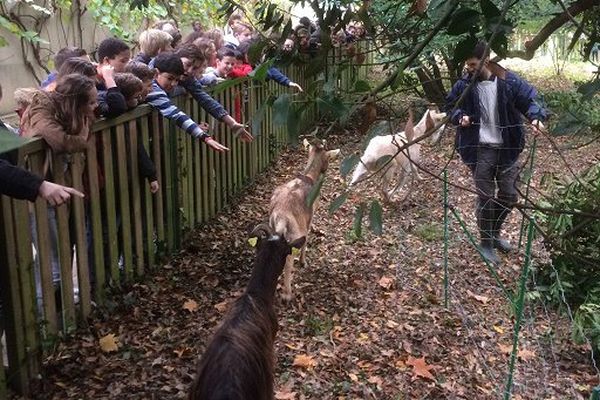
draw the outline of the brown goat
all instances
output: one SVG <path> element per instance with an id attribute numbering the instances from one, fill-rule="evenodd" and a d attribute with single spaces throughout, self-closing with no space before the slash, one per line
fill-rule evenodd
<path id="1" fill-rule="evenodd" d="M 253 235 L 258 237 L 256 258 L 249 282 L 243 295 L 235 301 L 220 327 L 214 335 L 199 363 L 197 377 L 191 389 L 189 400 L 272 400 L 274 395 L 273 388 L 274 352 L 273 346 L 278 326 L 274 305 L 274 299 L 278 278 L 282 271 L 287 257 L 292 252 L 292 248 L 299 248 L 304 245 L 305 238 L 301 237 L 289 244 L 282 236 L 273 235 L 271 228 L 264 223 L 254 228 Z"/>
<path id="2" fill-rule="evenodd" d="M 290 242 L 302 237 L 307 239 L 314 211 L 317 207 L 317 199 L 310 205 L 307 201 L 310 192 L 320 176 L 326 172 L 330 160 L 336 157 L 339 153 L 339 149 L 326 151 L 324 142 L 316 142 L 310 145 L 305 141 L 309 149 L 308 162 L 304 172 L 288 182 L 276 188 L 271 199 L 270 208 L 270 218 L 269 223 L 276 233 L 283 236 Z M 293 298 L 291 284 L 294 260 L 294 256 L 289 254 L 284 269 L 284 279 L 282 295 L 282 300 L 289 301 Z M 306 244 L 301 248 L 300 264 L 305 265 Z"/>

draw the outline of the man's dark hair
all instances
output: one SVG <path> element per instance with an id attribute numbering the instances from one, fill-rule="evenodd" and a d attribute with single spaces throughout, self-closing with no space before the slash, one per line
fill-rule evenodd
<path id="1" fill-rule="evenodd" d="M 475 46 L 472 51 L 470 55 L 470 57 L 472 57 L 476 58 L 480 60 L 487 58 L 490 54 L 490 49 L 487 42 L 483 41 L 479 41 Z"/>
<path id="2" fill-rule="evenodd" d="M 181 58 L 187 58 L 195 62 L 204 62 L 205 58 L 203 53 L 197 45 L 191 44 L 183 45 L 175 50 L 176 55 Z"/>
<path id="3" fill-rule="evenodd" d="M 134 61 L 130 61 L 125 67 L 125 72 L 129 72 L 136 76 L 143 81 L 152 80 L 155 74 L 155 69 L 151 68 L 147 65 L 141 62 Z"/>
<path id="4" fill-rule="evenodd" d="M 154 60 L 154 67 L 161 73 L 169 73 L 173 75 L 180 76 L 184 74 L 184 68 L 180 57 L 173 52 L 161 52 Z"/>
<path id="5" fill-rule="evenodd" d="M 225 57 L 232 57 L 236 58 L 238 51 L 228 47 L 221 47 L 217 52 L 217 60 L 221 60 Z"/>
<path id="6" fill-rule="evenodd" d="M 55 54 L 54 59 L 54 68 L 58 71 L 63 64 L 67 59 L 74 58 L 82 57 L 87 55 L 86 50 L 76 47 L 66 47 L 61 49 Z"/>
<path id="7" fill-rule="evenodd" d="M 113 59 L 122 52 L 126 50 L 130 50 L 129 46 L 121 40 L 116 38 L 107 38 L 102 41 L 99 46 L 97 52 L 98 61 L 101 62 L 105 59 L 103 58 Z"/>

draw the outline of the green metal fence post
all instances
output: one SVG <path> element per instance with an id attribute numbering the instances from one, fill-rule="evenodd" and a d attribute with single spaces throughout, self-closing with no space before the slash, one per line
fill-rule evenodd
<path id="1" fill-rule="evenodd" d="M 515 365 L 518 353 L 518 339 L 522 321 L 524 304 L 524 299 L 531 261 L 531 250 L 533 238 L 534 224 L 530 221 L 528 229 L 526 251 L 523 269 L 521 275 L 519 285 L 519 290 L 514 308 L 515 316 L 515 322 L 513 332 L 513 346 L 509 366 L 508 376 L 504 393 L 504 400 L 508 400 L 511 398 Z"/>
<path id="2" fill-rule="evenodd" d="M 447 309 L 449 305 L 449 295 L 448 286 L 449 282 L 448 263 L 448 251 L 449 229 L 448 194 L 448 188 L 447 173 L 447 169 L 444 169 L 443 174 L 443 196 L 444 218 L 444 283 L 444 307 Z"/>
<path id="3" fill-rule="evenodd" d="M 526 179 L 525 204 L 526 202 L 527 204 L 529 195 L 532 177 L 537 145 L 537 137 L 534 137 L 533 141 L 532 146 L 531 160 L 530 161 L 528 175 Z M 524 214 L 521 221 L 519 239 L 518 244 L 518 248 L 521 248 L 522 244 L 522 240 L 524 235 L 525 229 L 525 220 L 526 218 Z"/>

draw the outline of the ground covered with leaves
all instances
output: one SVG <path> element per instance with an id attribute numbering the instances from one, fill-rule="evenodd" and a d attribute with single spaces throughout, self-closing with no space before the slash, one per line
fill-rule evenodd
<path id="1" fill-rule="evenodd" d="M 377 237 L 365 226 L 360 239 L 351 233 L 356 203 L 375 198 L 375 184 L 362 184 L 335 214 L 328 214 L 328 206 L 343 190 L 344 180 L 339 174 L 339 161 L 332 164 L 322 191 L 322 198 L 309 239 L 308 266 L 297 270 L 294 279 L 295 300 L 286 305 L 278 300 L 279 330 L 275 345 L 276 361 L 276 399 L 500 399 L 506 383 L 514 320 L 508 300 L 455 219 L 451 222 L 449 246 L 449 307 L 444 308 L 444 282 L 442 182 L 436 177 L 448 161 L 450 183 L 472 188 L 468 171 L 453 154 L 450 134 L 437 146 L 426 144 L 422 149 L 423 180 L 417 182 L 406 200 L 384 205 L 383 234 Z M 196 361 L 231 302 L 243 291 L 251 270 L 253 251 L 247 244 L 247 226 L 266 220 L 269 200 L 274 187 L 286 181 L 302 170 L 307 156 L 302 149 L 288 149 L 275 164 L 214 221 L 189 233 L 184 250 L 147 280 L 124 291 L 108 309 L 96 310 L 91 326 L 63 344 L 45 360 L 43 388 L 36 396 L 42 399 L 171 399 L 184 398 L 194 377 Z M 589 347 L 571 343 L 569 316 L 545 306 L 542 301 L 528 298 L 514 377 L 514 399 L 585 399 L 598 378 L 591 364 Z M 525 259 L 522 251 L 502 258 L 504 263 L 496 270 L 501 282 L 514 291 Z M 474 235 L 473 194 L 455 187 L 450 189 L 450 201 Z M 536 186 L 542 171 L 561 171 L 561 158 L 549 142 L 541 138 L 536 166 Z M 361 149 L 361 136 L 341 129 L 328 139 L 332 147 L 341 147 L 343 158 Z M 599 154 L 597 145 L 565 153 L 578 170 L 593 162 L 593 154 Z M 518 241 L 520 218 L 515 211 L 507 224 L 510 240 Z M 544 256 L 540 242 L 534 244 L 536 259 Z"/>

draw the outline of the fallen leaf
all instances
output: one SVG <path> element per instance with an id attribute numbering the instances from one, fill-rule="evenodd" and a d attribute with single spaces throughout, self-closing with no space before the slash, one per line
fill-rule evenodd
<path id="1" fill-rule="evenodd" d="M 99 343 L 100 347 L 103 352 L 107 352 L 118 351 L 118 340 L 115 336 L 114 334 L 109 334 L 99 339 Z"/>
<path id="2" fill-rule="evenodd" d="M 475 294 L 469 290 L 467 290 L 467 294 L 477 300 L 484 304 L 486 304 L 490 301 L 489 297 L 479 295 Z"/>
<path id="3" fill-rule="evenodd" d="M 501 352 L 505 354 L 511 354 L 512 352 L 513 346 L 511 345 L 506 345 L 499 343 L 498 342 L 498 346 Z"/>
<path id="4" fill-rule="evenodd" d="M 387 290 L 388 289 L 391 287 L 393 280 L 394 279 L 384 276 L 382 276 L 378 283 L 380 286 Z"/>
<path id="5" fill-rule="evenodd" d="M 418 358 L 414 358 L 410 355 L 405 363 L 413 367 L 413 375 L 416 377 L 421 377 L 433 380 L 435 380 L 434 376 L 429 372 L 433 367 L 433 366 L 426 364 L 425 357 Z"/>
<path id="6" fill-rule="evenodd" d="M 304 355 L 297 355 L 294 360 L 293 362 L 293 366 L 308 369 L 312 368 L 316 366 L 316 362 L 313 357 L 306 355 L 302 354 Z"/>
<path id="7" fill-rule="evenodd" d="M 504 333 L 504 331 L 501 327 L 494 325 L 493 328 L 497 333 L 502 334 Z"/>
<path id="8" fill-rule="evenodd" d="M 276 391 L 275 394 L 275 399 L 280 400 L 294 400 L 296 397 L 296 392 L 292 392 L 285 390 L 281 391 Z"/>
<path id="9" fill-rule="evenodd" d="M 198 310 L 198 305 L 196 301 L 189 299 L 185 301 L 182 307 L 184 309 L 190 312 L 194 312 Z"/>
<path id="10" fill-rule="evenodd" d="M 535 358 L 536 355 L 535 352 L 525 349 L 520 349 L 518 353 L 518 357 L 522 360 L 524 361 L 528 361 Z"/>
<path id="11" fill-rule="evenodd" d="M 218 310 L 219 312 L 223 313 L 227 310 L 229 302 L 230 301 L 226 300 L 222 302 L 214 305 L 214 308 Z"/>
<path id="12" fill-rule="evenodd" d="M 179 357 L 177 358 L 181 358 L 188 348 L 184 348 L 180 350 L 176 350 L 172 351 Z"/>

